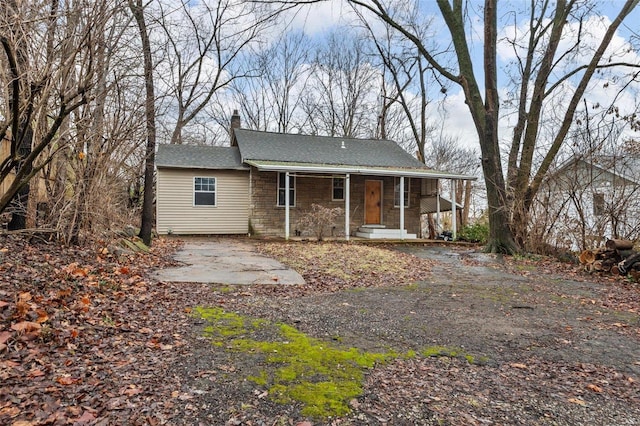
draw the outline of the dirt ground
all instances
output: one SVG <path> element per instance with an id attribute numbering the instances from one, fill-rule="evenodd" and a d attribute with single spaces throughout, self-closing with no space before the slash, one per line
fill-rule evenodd
<path id="1" fill-rule="evenodd" d="M 295 425 L 299 424 L 392 425 L 526 424 L 539 425 L 640 425 L 640 351 L 639 286 L 619 279 L 595 278 L 576 273 L 576 265 L 489 256 L 468 247 L 424 246 L 407 245 L 385 248 L 415 264 L 411 277 L 398 280 L 376 275 L 374 286 L 366 282 L 366 274 L 344 286 L 349 277 L 337 280 L 311 268 L 301 272 L 310 283 L 307 289 L 273 290 L 253 288 L 215 288 L 200 301 L 251 318 L 287 324 L 320 341 L 370 352 L 416 353 L 416 356 L 399 356 L 366 372 L 362 395 L 349 401 L 350 413 L 330 418 L 306 418 L 299 403 L 276 403 L 262 385 L 247 379 L 258 366 L 269 368 L 257 354 L 215 348 L 204 334 L 205 321 L 194 319 L 195 328 L 184 356 L 171 365 L 171 376 L 182 378 L 182 388 L 188 402 L 170 422 L 174 424 L 199 424 Z M 296 267 L 296 254 L 310 251 L 313 245 L 289 245 L 281 261 Z M 323 289 L 324 282 L 333 280 L 338 284 Z M 274 248 L 263 245 L 260 250 L 268 252 Z"/>

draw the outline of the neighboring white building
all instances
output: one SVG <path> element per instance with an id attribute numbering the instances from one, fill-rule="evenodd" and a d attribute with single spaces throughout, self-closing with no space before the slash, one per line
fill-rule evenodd
<path id="1" fill-rule="evenodd" d="M 539 192 L 534 212 L 535 216 L 533 233 L 558 246 L 579 250 L 598 247 L 608 238 L 621 238 L 635 240 L 640 237 L 640 159 L 631 157 L 596 155 L 587 157 L 573 157 L 551 174 Z"/>

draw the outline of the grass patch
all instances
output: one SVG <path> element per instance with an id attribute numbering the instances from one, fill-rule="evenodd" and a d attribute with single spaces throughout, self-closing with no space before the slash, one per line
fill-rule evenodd
<path id="1" fill-rule="evenodd" d="M 374 280 L 384 277 L 391 277 L 398 282 L 415 282 L 415 274 L 422 275 L 430 269 L 430 263 L 422 259 L 418 259 L 410 255 L 384 248 L 351 244 L 323 243 L 291 243 L 287 244 L 275 243 L 263 243 L 258 246 L 260 250 L 303 274 L 322 272 L 323 275 L 347 282 L 357 281 L 365 279 Z"/>

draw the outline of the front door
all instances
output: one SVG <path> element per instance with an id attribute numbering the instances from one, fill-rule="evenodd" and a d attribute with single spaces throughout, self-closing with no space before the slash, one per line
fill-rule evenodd
<path id="1" fill-rule="evenodd" d="M 381 224 L 381 213 L 382 191 L 382 180 L 365 180 L 365 224 Z"/>

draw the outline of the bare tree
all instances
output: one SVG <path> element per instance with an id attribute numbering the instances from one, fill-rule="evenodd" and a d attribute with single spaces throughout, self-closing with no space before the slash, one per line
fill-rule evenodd
<path id="1" fill-rule="evenodd" d="M 147 141 L 146 146 L 144 184 L 144 194 L 141 221 L 141 225 L 139 235 L 146 245 L 150 245 L 154 214 L 153 208 L 154 188 L 155 149 L 156 143 L 155 104 L 155 93 L 153 73 L 153 67 L 149 34 L 147 29 L 142 0 L 129 0 L 129 5 L 137 25 L 140 37 L 144 62 L 145 100 L 146 137 Z"/>
<path id="2" fill-rule="evenodd" d="M 375 119 L 377 107 L 377 84 L 379 72 L 371 63 L 367 54 L 366 38 L 358 34 L 354 35 L 341 28 L 329 34 L 324 44 L 317 52 L 314 60 L 313 77 L 309 84 L 311 88 L 303 105 L 310 133 L 334 136 L 357 137 L 372 137 L 375 133 L 376 123 Z"/>
<path id="3" fill-rule="evenodd" d="M 233 102 L 239 106 L 246 125 L 252 129 L 268 131 L 289 132 L 293 127 L 302 128 L 300 109 L 310 76 L 310 53 L 313 47 L 309 38 L 301 31 L 288 32 L 282 37 L 275 40 L 266 48 L 257 51 L 252 55 L 246 55 L 242 74 L 245 78 L 238 78 L 231 83 Z M 220 116 L 226 117 L 229 111 L 219 111 Z"/>
<path id="4" fill-rule="evenodd" d="M 521 72 L 520 89 L 515 97 L 518 114 L 507 163 L 507 181 L 503 172 L 503 164 L 498 136 L 498 123 L 500 104 L 497 59 L 498 35 L 498 17 L 506 16 L 505 11 L 498 12 L 498 0 L 485 0 L 482 15 L 484 24 L 483 65 L 481 75 L 474 69 L 470 46 L 473 35 L 466 22 L 467 15 L 473 11 L 473 6 L 462 0 L 437 0 L 437 5 L 445 25 L 454 54 L 454 64 L 450 67 L 427 42 L 407 24 L 406 16 L 388 5 L 397 3 L 378 0 L 349 0 L 350 4 L 381 20 L 402 34 L 416 46 L 421 54 L 440 75 L 461 87 L 479 138 L 489 211 L 490 232 L 487 250 L 510 253 L 520 250 L 526 238 L 528 213 L 540 185 L 563 144 L 572 124 L 576 109 L 596 71 L 624 67 L 637 67 L 638 64 L 618 60 L 607 51 L 617 30 L 637 5 L 638 0 L 627 0 L 619 6 L 619 12 L 610 23 L 601 21 L 605 31 L 593 50 L 584 44 L 586 33 L 594 29 L 587 21 L 595 10 L 592 4 L 570 0 L 560 0 L 554 3 L 543 0 L 532 0 L 527 7 L 529 22 L 524 37 L 520 32 L 514 36 L 514 46 L 520 46 L 518 57 L 522 60 L 514 62 Z M 549 144 L 541 144 L 540 129 L 550 111 L 558 117 L 558 126 L 543 140 L 550 140 Z M 563 95 L 564 101 L 553 108 L 544 108 L 551 99 L 569 86 Z M 286 5 L 315 3 L 320 0 L 281 1 Z M 567 37 L 574 41 L 567 46 L 559 42 Z M 483 78 L 484 94 L 481 90 L 479 78 Z"/>
<path id="5" fill-rule="evenodd" d="M 156 41 L 162 61 L 158 61 L 156 72 L 159 81 L 166 92 L 162 99 L 165 103 L 166 113 L 165 121 L 173 126 L 168 129 L 171 143 L 182 143 L 184 131 L 191 123 L 195 123 L 203 111 L 210 103 L 217 92 L 239 78 L 251 75 L 242 70 L 240 58 L 255 43 L 266 29 L 270 27 L 272 20 L 267 7 L 239 0 L 202 1 L 195 4 L 189 1 L 183 0 L 179 2 L 157 1 L 158 10 L 153 10 L 159 31 Z"/>
<path id="6" fill-rule="evenodd" d="M 54 157 L 55 153 L 67 147 L 65 125 L 71 116 L 91 99 L 95 73 L 96 45 L 91 42 L 93 28 L 102 25 L 106 17 L 99 5 L 82 2 L 62 3 L 56 0 L 34 4 L 12 0 L 6 2 L 0 13 L 0 43 L 2 47 L 1 67 L 2 73 L 1 104 L 0 140 L 9 140 L 10 148 L 8 157 L 0 159 L 0 183 L 13 179 L 7 189 L 0 197 L 0 212 L 5 210 L 20 191 L 24 189 L 20 201 L 28 205 L 29 183 Z"/>
<path id="7" fill-rule="evenodd" d="M 426 162 L 425 148 L 430 138 L 439 137 L 438 127 L 430 118 L 429 108 L 434 96 L 432 92 L 436 86 L 438 94 L 445 90 L 435 77 L 432 68 L 414 45 L 388 25 L 384 25 L 384 32 L 372 27 L 361 13 L 360 18 L 373 43 L 375 53 L 383 68 L 383 91 L 378 125 L 384 138 L 388 137 L 389 131 L 394 133 L 393 139 L 400 143 L 410 152 L 414 152 L 421 161 Z M 408 24 L 417 33 L 421 34 L 421 39 L 428 39 L 432 20 L 422 21 L 416 10 Z M 384 84 L 387 81 L 391 82 L 388 90 Z M 386 122 L 395 119 L 393 124 Z"/>

